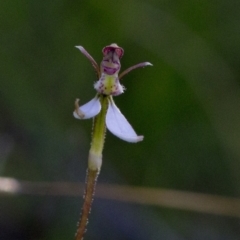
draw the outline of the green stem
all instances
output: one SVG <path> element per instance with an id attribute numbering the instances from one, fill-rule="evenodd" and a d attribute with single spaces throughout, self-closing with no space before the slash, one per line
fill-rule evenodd
<path id="1" fill-rule="evenodd" d="M 106 127 L 105 125 L 106 115 L 108 107 L 108 99 L 109 97 L 104 95 L 100 95 L 99 98 L 100 98 L 101 106 L 101 110 L 94 120 L 92 137 L 92 141 L 90 151 L 89 150 L 88 168 L 92 170 L 98 170 L 100 171 L 102 163 L 102 154 L 104 143 Z"/>
<path id="2" fill-rule="evenodd" d="M 76 235 L 75 240 L 82 240 L 85 232 L 86 232 L 86 226 L 88 221 L 88 217 L 90 212 L 94 194 L 96 184 L 98 175 L 100 172 L 102 161 L 102 154 L 104 143 L 105 133 L 106 129 L 105 122 L 106 114 L 108 106 L 108 97 L 100 94 L 101 109 L 100 113 L 96 116 L 93 122 L 93 127 L 92 140 L 91 147 L 89 153 L 88 166 L 86 182 L 85 191 L 85 195 L 84 200 L 81 217 L 78 226 Z"/>

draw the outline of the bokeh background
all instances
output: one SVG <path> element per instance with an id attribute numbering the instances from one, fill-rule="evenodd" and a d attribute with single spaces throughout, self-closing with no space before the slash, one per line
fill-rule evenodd
<path id="1" fill-rule="evenodd" d="M 99 183 L 114 184 L 205 193 L 221 196 L 240 198 L 240 45 L 240 2 L 235 0 L 187 0 L 177 1 L 155 0 L 101 1 L 91 0 L 85 1 L 63 0 L 41 1 L 34 0 L 8 1 L 1 0 L 0 5 L 0 154 L 0 175 L 30 182 L 84 182 L 87 165 L 87 158 L 91 137 L 92 120 L 78 121 L 72 117 L 75 98 L 80 97 L 82 103 L 89 101 L 95 94 L 93 87 L 96 76 L 90 63 L 74 46 L 83 45 L 99 63 L 102 57 L 101 51 L 104 46 L 114 42 L 124 48 L 125 52 L 122 62 L 122 69 L 143 61 L 150 61 L 154 66 L 134 71 L 125 76 L 122 82 L 127 89 L 125 93 L 115 98 L 115 102 L 137 132 L 145 136 L 144 141 L 137 144 L 131 144 L 124 142 L 107 132 L 102 171 L 99 177 Z M 235 240 L 240 239 L 240 218 L 169 208 L 95 198 L 85 240 L 123 240 L 161 239 L 170 240 L 194 239 Z M 18 194 L 0 196 L 0 240 L 52 240 L 73 239 L 82 203 L 82 196 L 53 196 L 49 193 L 43 196 Z"/>

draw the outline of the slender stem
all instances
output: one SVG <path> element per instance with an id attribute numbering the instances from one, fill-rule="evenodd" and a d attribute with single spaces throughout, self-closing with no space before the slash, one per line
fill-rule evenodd
<path id="1" fill-rule="evenodd" d="M 90 151 L 89 150 L 88 168 L 94 170 L 98 170 L 100 171 L 102 163 L 102 154 L 104 143 L 106 127 L 105 124 L 106 115 L 108 107 L 109 96 L 101 95 L 98 97 L 100 98 L 101 106 L 101 110 L 94 120 L 92 137 L 92 141 Z"/>
<path id="2" fill-rule="evenodd" d="M 78 224 L 77 232 L 75 238 L 77 240 L 82 240 L 84 235 L 86 231 L 86 227 L 88 222 L 88 217 L 90 212 L 94 194 L 95 190 L 96 183 L 99 171 L 95 170 L 87 170 L 86 187 L 85 191 L 84 202 L 82 210 L 81 218 Z"/>
<path id="3" fill-rule="evenodd" d="M 104 144 L 105 132 L 106 131 L 105 122 L 106 114 L 108 106 L 108 97 L 103 95 L 99 96 L 102 108 L 99 114 L 95 118 L 93 123 L 93 127 L 92 140 L 91 147 L 89 152 L 88 167 L 86 181 L 85 190 L 85 194 L 81 217 L 77 228 L 77 232 L 74 240 L 82 240 L 85 233 L 92 202 L 98 175 L 100 172 L 102 161 L 102 153 Z"/>

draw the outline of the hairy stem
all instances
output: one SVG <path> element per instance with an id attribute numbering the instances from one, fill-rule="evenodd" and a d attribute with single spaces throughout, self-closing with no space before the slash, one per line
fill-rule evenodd
<path id="1" fill-rule="evenodd" d="M 87 170 L 86 187 L 85 191 L 84 202 L 82 210 L 81 218 L 78 224 L 77 232 L 75 238 L 77 240 L 82 240 L 84 235 L 86 231 L 86 227 L 88 222 L 88 216 L 90 212 L 94 194 L 95 190 L 96 183 L 99 171 L 95 170 Z"/>
<path id="2" fill-rule="evenodd" d="M 98 175 L 100 171 L 102 163 L 102 153 L 104 144 L 105 132 L 106 131 L 105 122 L 106 114 L 108 106 L 108 97 L 100 94 L 101 109 L 100 113 L 96 116 L 93 123 L 93 127 L 92 140 L 91 147 L 89 152 L 88 165 L 87 175 L 86 179 L 85 194 L 81 217 L 78 225 L 75 240 L 82 240 L 85 232 L 86 232 L 86 226 L 88 221 L 88 217 L 90 212 L 94 194 L 96 184 Z"/>

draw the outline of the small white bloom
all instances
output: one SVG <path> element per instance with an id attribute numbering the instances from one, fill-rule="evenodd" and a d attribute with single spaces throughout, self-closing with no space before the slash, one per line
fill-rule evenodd
<path id="1" fill-rule="evenodd" d="M 103 53 L 103 60 L 99 66 L 90 54 L 81 46 L 76 46 L 89 60 L 97 73 L 98 79 L 95 83 L 94 86 L 98 94 L 94 99 L 79 108 L 78 98 L 75 103 L 76 107 L 73 114 L 75 118 L 80 119 L 86 119 L 91 118 L 97 115 L 101 110 L 101 103 L 98 96 L 103 96 L 107 97 L 108 101 L 108 107 L 105 120 L 106 124 L 108 130 L 121 139 L 130 142 L 137 142 L 143 140 L 143 136 L 138 136 L 132 127 L 125 118 L 120 111 L 113 101 L 112 96 L 116 96 L 122 94 L 125 89 L 120 83 L 120 79 L 131 71 L 139 67 L 152 66 L 152 64 L 148 62 L 143 62 L 135 65 L 129 68 L 124 71 L 118 76 L 121 66 L 120 60 L 124 53 L 124 50 L 116 44 L 111 44 L 111 45 L 104 47 L 102 51 Z"/>

